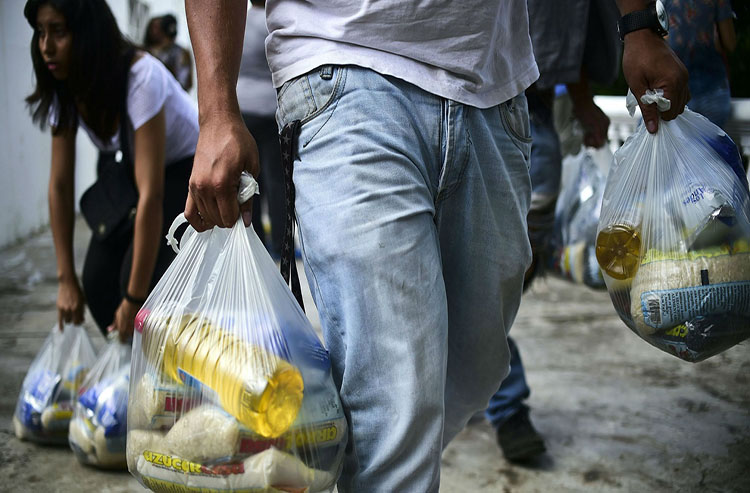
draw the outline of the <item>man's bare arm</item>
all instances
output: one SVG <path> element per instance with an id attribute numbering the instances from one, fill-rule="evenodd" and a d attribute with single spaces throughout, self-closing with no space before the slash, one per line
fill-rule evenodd
<path id="1" fill-rule="evenodd" d="M 661 114 L 662 119 L 671 120 L 681 113 L 690 97 L 687 83 L 688 79 L 687 70 L 663 38 L 649 29 L 642 29 L 626 34 L 624 38 L 623 72 L 628 85 L 637 99 L 648 131 L 652 133 L 658 131 L 659 113 L 655 105 L 645 105 L 639 100 L 647 89 L 662 89 L 666 98 L 670 100 L 672 105 L 670 110 Z M 618 6 L 622 15 L 647 8 L 648 0 L 617 0 Z"/>
<path id="2" fill-rule="evenodd" d="M 190 182 L 190 192 L 186 205 L 186 218 L 199 232 L 214 226 L 232 227 L 240 214 L 237 199 L 240 173 L 245 169 L 257 177 L 259 172 L 258 153 L 256 143 L 244 125 L 237 100 L 236 87 L 242 51 L 247 7 L 247 2 L 239 0 L 186 0 L 185 4 L 191 41 L 196 61 L 200 132 Z M 249 224 L 251 201 L 241 208 L 245 224 Z"/>

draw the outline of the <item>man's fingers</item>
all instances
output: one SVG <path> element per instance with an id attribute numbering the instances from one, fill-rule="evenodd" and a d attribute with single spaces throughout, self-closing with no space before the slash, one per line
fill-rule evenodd
<path id="1" fill-rule="evenodd" d="M 198 208 L 193 197 L 192 193 L 189 192 L 185 207 L 185 211 L 184 213 L 186 218 L 192 227 L 198 232 L 202 232 L 208 229 L 203 223 L 202 219 L 198 213 Z"/>
<path id="2" fill-rule="evenodd" d="M 237 197 L 238 183 L 235 187 L 230 185 L 222 189 L 220 195 L 218 192 L 216 199 L 220 215 L 218 224 L 224 227 L 232 227 L 236 222 L 240 214 L 239 206 Z"/>
<path id="3" fill-rule="evenodd" d="M 639 104 L 644 122 L 649 133 L 654 133 L 658 130 L 659 114 L 658 110 L 655 104 L 646 105 L 639 101 Z"/>
<path id="4" fill-rule="evenodd" d="M 252 212 L 253 200 L 251 197 L 248 201 L 240 205 L 240 211 L 243 221 L 244 227 L 249 227 L 251 223 L 252 219 Z"/>
<path id="5" fill-rule="evenodd" d="M 186 205 L 186 217 L 190 223 L 198 232 L 202 232 L 212 228 L 216 225 L 216 222 L 210 218 L 212 218 L 211 212 L 209 212 L 209 202 L 203 199 L 201 195 L 194 193 L 191 188 L 188 202 Z"/>

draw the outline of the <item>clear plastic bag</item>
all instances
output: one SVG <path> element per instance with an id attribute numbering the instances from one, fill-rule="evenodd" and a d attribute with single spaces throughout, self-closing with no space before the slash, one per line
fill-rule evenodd
<path id="1" fill-rule="evenodd" d="M 331 491 L 341 469 L 348 428 L 331 375 L 329 356 L 252 228 L 245 228 L 240 219 L 232 229 L 217 228 L 198 234 L 188 226 L 177 256 L 137 316 L 134 338 L 128 423 L 127 455 L 129 471 L 145 486 L 156 491 Z"/>
<path id="2" fill-rule="evenodd" d="M 577 155 L 567 157 L 563 160 L 562 167 L 561 193 L 556 204 L 554 231 L 551 243 L 550 270 L 565 279 L 597 289 L 606 288 L 595 254 L 595 241 L 606 180 L 612 157 L 611 151 L 606 147 L 599 150 L 582 147 Z"/>
<path id="3" fill-rule="evenodd" d="M 65 325 L 62 331 L 55 324 L 32 363 L 23 382 L 13 418 L 13 423 L 16 436 L 20 439 L 52 444 L 66 444 L 68 440 L 68 428 L 72 415 L 78 389 L 86 377 L 95 360 L 95 352 L 88 336 L 83 327 L 78 325 Z"/>
<path id="4" fill-rule="evenodd" d="M 623 321 L 635 332 L 651 344 L 684 360 L 695 362 L 720 352 L 750 337 L 750 194 L 737 147 L 725 133 L 702 116 L 687 109 L 673 121 L 662 121 L 656 134 L 649 134 L 642 124 L 615 155 L 613 168 L 608 178 L 597 236 L 596 252 L 614 307 Z M 649 92 L 643 102 L 662 104 L 666 101 L 660 94 Z M 630 107 L 636 103 L 631 95 Z"/>
<path id="5" fill-rule="evenodd" d="M 118 339 L 116 332 L 111 332 L 108 341 L 80 388 L 69 429 L 69 443 L 79 461 L 86 464 L 109 469 L 124 469 L 126 465 L 126 446 L 127 414 L 131 353 L 131 345 L 122 343 Z"/>

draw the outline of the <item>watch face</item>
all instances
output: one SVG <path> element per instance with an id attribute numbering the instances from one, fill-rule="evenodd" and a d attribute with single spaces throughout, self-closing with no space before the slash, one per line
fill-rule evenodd
<path id="1" fill-rule="evenodd" d="M 664 31 L 668 31 L 668 18 L 666 10 L 662 2 L 658 0 L 655 3 L 657 19 L 661 27 Z"/>

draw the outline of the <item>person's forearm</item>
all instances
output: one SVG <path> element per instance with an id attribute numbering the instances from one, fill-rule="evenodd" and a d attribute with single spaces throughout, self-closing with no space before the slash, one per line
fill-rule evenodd
<path id="1" fill-rule="evenodd" d="M 130 276 L 126 293 L 135 298 L 146 298 L 151 282 L 160 246 L 163 216 L 163 206 L 161 196 L 153 194 L 141 194 L 138 202 L 135 220 L 133 246 L 133 255 Z"/>
<path id="2" fill-rule="evenodd" d="M 736 35 L 733 24 L 733 18 L 728 18 L 719 22 L 717 27 L 721 46 L 725 53 L 729 54 L 733 53 L 736 47 Z"/>
<path id="3" fill-rule="evenodd" d="M 565 84 L 572 102 L 575 107 L 582 107 L 588 105 L 593 104 L 593 99 L 590 88 L 588 78 L 584 69 L 582 69 L 580 75 L 579 80 L 576 82 Z"/>
<path id="4" fill-rule="evenodd" d="M 50 220 L 57 261 L 57 276 L 59 282 L 70 282 L 76 279 L 73 250 L 74 208 L 74 187 L 72 183 L 66 183 L 50 180 L 48 194 Z"/>
<path id="5" fill-rule="evenodd" d="M 199 118 L 202 123 L 209 115 L 217 113 L 235 113 L 239 115 L 239 107 L 236 94 L 236 87 L 242 51 L 247 5 L 246 1 L 236 0 L 186 0 L 185 5 L 191 41 L 196 62 L 199 112 Z"/>

